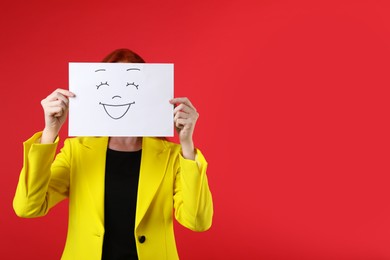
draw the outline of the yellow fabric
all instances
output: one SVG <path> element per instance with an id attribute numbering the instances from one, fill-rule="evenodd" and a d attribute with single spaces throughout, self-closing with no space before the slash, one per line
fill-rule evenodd
<path id="1" fill-rule="evenodd" d="M 101 259 L 102 247 L 104 232 L 104 183 L 106 152 L 108 143 L 108 137 L 79 137 L 66 139 L 60 153 L 56 156 L 58 138 L 54 144 L 39 144 L 41 133 L 37 133 L 24 143 L 24 162 L 13 203 L 16 214 L 21 217 L 36 217 L 46 215 L 51 208 L 64 199 L 69 198 L 69 222 L 67 239 L 62 259 L 87 260 Z M 144 137 L 143 141 L 135 227 L 134 233 L 139 259 L 178 259 L 173 229 L 173 214 L 182 225 L 194 231 L 205 231 L 211 226 L 213 213 L 213 205 L 206 174 L 207 163 L 201 152 L 197 149 L 196 161 L 187 160 L 182 157 L 179 145 L 157 138 Z M 139 236 L 146 236 L 144 244 L 138 241 Z"/>

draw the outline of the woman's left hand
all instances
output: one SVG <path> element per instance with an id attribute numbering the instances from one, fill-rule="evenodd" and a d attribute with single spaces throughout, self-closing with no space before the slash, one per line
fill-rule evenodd
<path id="1" fill-rule="evenodd" d="M 188 159 L 195 159 L 195 154 L 193 140 L 193 135 L 195 126 L 199 115 L 196 109 L 192 104 L 188 98 L 184 97 L 175 98 L 170 100 L 171 104 L 175 105 L 174 112 L 174 119 L 175 127 L 179 135 L 179 139 L 182 146 L 183 156 Z"/>

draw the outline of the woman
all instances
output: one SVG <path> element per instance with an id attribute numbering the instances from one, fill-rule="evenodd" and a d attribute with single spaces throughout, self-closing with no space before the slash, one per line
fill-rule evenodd
<path id="1" fill-rule="evenodd" d="M 76 95 L 64 89 L 57 89 L 41 102 L 44 111 L 45 127 L 42 132 L 37 133 L 24 143 L 24 162 L 13 203 L 16 214 L 21 217 L 36 217 L 46 215 L 51 208 L 64 199 L 69 198 L 69 222 L 67 239 L 62 259 L 75 259 L 79 260 L 100 259 L 178 259 L 173 229 L 173 213 L 180 224 L 194 231 L 205 231 L 211 226 L 213 211 L 212 197 L 208 185 L 206 173 L 207 163 L 201 152 L 195 148 L 192 137 L 198 116 L 195 108 L 187 98 L 175 98 L 169 101 L 174 106 L 174 122 L 179 135 L 180 145 L 170 142 L 163 138 L 139 137 L 78 137 L 66 139 L 60 152 L 56 157 L 56 149 L 59 141 L 58 134 L 67 117 L 69 99 Z M 144 63 L 143 58 L 128 49 L 119 49 L 108 55 L 103 62 L 119 62 Z"/>

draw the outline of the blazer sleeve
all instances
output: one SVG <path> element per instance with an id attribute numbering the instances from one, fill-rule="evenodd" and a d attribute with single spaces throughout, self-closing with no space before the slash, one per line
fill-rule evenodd
<path id="1" fill-rule="evenodd" d="M 51 208 L 61 201 L 68 197 L 69 185 L 69 165 L 65 151 L 61 151 L 53 164 L 58 144 L 58 139 L 52 144 L 40 144 L 39 141 L 42 134 L 40 131 L 23 143 L 24 149 L 23 167 L 20 174 L 13 202 L 13 207 L 16 214 L 21 217 L 31 218 L 46 215 Z"/>
<path id="2" fill-rule="evenodd" d="M 179 154 L 179 163 L 180 165 L 179 170 L 176 176 L 174 192 L 174 196 L 175 218 L 184 226 L 194 231 L 203 231 L 207 230 L 211 227 L 213 214 L 213 205 L 212 196 L 209 187 L 206 173 L 207 167 L 207 162 L 200 150 L 196 150 L 196 160 L 187 160 Z"/>

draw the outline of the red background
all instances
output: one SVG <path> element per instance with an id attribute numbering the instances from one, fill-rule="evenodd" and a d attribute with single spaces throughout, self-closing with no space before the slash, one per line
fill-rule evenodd
<path id="1" fill-rule="evenodd" d="M 70 61 L 99 61 L 112 50 L 123 47 L 133 49 L 150 62 L 171 62 L 175 64 L 175 96 L 188 96 L 200 112 L 195 138 L 196 144 L 204 153 L 209 162 L 209 181 L 214 198 L 215 214 L 212 228 L 204 233 L 194 233 L 176 225 L 178 249 L 182 259 L 340 259 L 369 260 L 390 259 L 389 148 L 389 110 L 390 10 L 385 1 L 269 1 L 252 0 L 196 1 L 116 1 L 92 1 L 60 0 L 56 1 L 2 1 L 0 5 L 0 50 L 2 141 L 2 179 L 0 183 L 0 259 L 59 259 L 64 245 L 67 225 L 67 204 L 62 202 L 44 218 L 30 219 L 17 218 L 12 209 L 12 200 L 22 162 L 22 142 L 44 126 L 40 101 L 56 88 L 67 88 L 67 68 Z M 67 129 L 62 129 L 62 140 L 66 137 Z"/>

